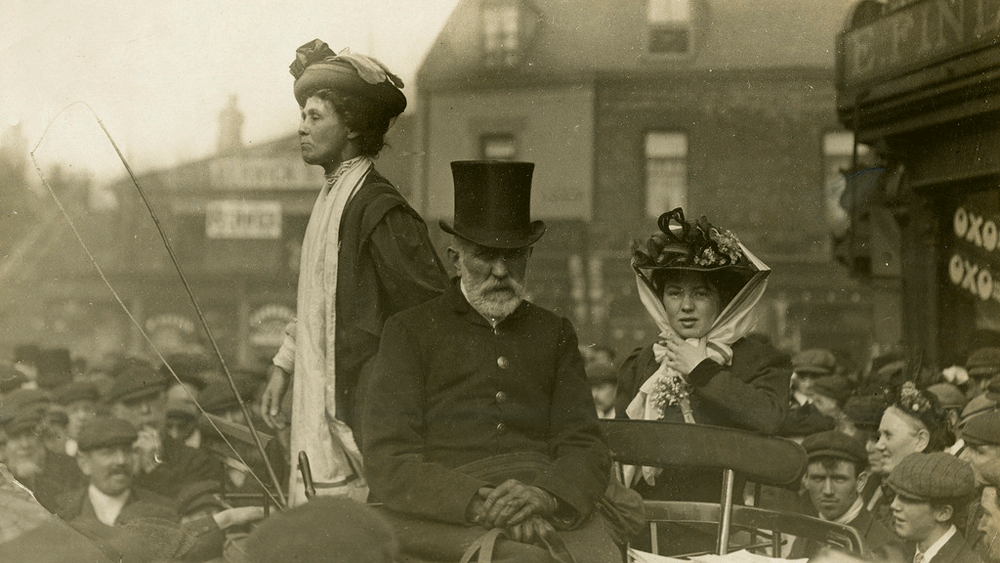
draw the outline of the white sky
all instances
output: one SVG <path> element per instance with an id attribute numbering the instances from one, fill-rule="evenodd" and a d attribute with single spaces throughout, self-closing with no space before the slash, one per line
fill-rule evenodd
<path id="1" fill-rule="evenodd" d="M 251 0 L 4 0 L 0 20 L 0 131 L 20 122 L 31 149 L 39 141 L 47 124 L 68 104 L 84 100 L 94 109 L 136 170 L 166 166 L 212 154 L 216 145 L 217 115 L 234 93 L 245 116 L 243 138 L 249 143 L 265 141 L 296 130 L 298 114 L 288 67 L 298 46 L 319 37 L 337 51 L 345 47 L 377 57 L 406 82 L 405 94 L 414 99 L 414 74 L 458 0 L 302 0 L 287 2 Z M 81 106 L 75 106 L 53 124 L 35 155 L 44 161 L 57 160 L 96 171 L 99 175 L 124 173 L 93 117 Z"/>

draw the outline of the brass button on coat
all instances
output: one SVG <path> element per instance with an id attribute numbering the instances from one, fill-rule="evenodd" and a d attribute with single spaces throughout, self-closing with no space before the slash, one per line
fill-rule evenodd
<path id="1" fill-rule="evenodd" d="M 498 403 L 502 403 L 506 401 L 507 399 L 507 395 L 506 393 L 502 391 L 498 391 L 495 396 L 496 400 Z"/>
<path id="2" fill-rule="evenodd" d="M 505 357 L 504 356 L 500 356 L 497 360 L 497 365 L 502 369 L 507 369 L 509 366 L 509 360 Z"/>

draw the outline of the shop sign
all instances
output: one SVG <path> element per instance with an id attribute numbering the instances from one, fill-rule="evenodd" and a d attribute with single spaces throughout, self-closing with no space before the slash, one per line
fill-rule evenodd
<path id="1" fill-rule="evenodd" d="M 249 320 L 250 325 L 249 338 L 250 343 L 255 346 L 276 348 L 280 346 L 284 338 L 284 331 L 286 326 L 294 317 L 294 311 L 285 305 L 270 304 L 261 307 L 251 314 Z"/>
<path id="2" fill-rule="evenodd" d="M 900 75 L 909 70 L 922 68 L 941 61 L 954 55 L 971 51 L 973 47 L 994 43 L 1000 34 L 1000 0 L 927 0 L 914 3 L 865 26 L 842 33 L 842 56 L 840 74 L 841 86 L 848 88 Z"/>
<path id="3" fill-rule="evenodd" d="M 956 209 L 952 218 L 953 252 L 949 260 L 948 269 L 949 277 L 952 284 L 976 298 L 978 302 L 1000 304 L 1000 222 L 1000 209 L 969 198 L 962 206 Z"/>
<path id="4" fill-rule="evenodd" d="M 322 185 L 323 179 L 320 167 L 306 166 L 296 152 L 293 158 L 252 158 L 230 157 L 212 160 L 209 164 L 209 181 L 212 189 L 257 190 L 297 190 L 306 189 L 313 190 Z"/>
<path id="5" fill-rule="evenodd" d="M 281 202 L 272 201 L 218 200 L 208 202 L 206 206 L 206 238 L 213 239 L 281 239 L 282 217 Z"/>

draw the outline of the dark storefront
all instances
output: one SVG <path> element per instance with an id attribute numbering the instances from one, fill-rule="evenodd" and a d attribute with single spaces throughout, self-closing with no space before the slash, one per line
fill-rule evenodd
<path id="1" fill-rule="evenodd" d="M 855 254 L 870 260 L 879 254 L 878 241 L 866 236 L 877 217 L 889 217 L 898 229 L 898 238 L 888 242 L 901 258 L 905 342 L 940 367 L 963 362 L 970 349 L 984 344 L 1000 345 L 1000 211 L 1000 0 L 926 0 L 913 2 L 858 3 L 838 41 L 838 111 L 841 121 L 856 132 L 857 141 L 871 147 L 879 158 L 874 166 L 882 172 L 874 190 L 852 211 Z M 849 187 L 857 194 L 865 188 L 856 182 Z"/>

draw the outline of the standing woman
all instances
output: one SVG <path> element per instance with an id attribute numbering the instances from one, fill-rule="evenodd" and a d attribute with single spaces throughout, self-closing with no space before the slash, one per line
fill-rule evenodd
<path id="1" fill-rule="evenodd" d="M 765 290 L 768 267 L 751 254 L 730 231 L 711 225 L 703 216 L 695 225 L 687 222 L 679 207 L 658 217 L 659 230 L 643 245 L 634 245 L 632 262 L 640 298 L 661 331 L 656 342 L 632 352 L 619 369 L 616 408 L 619 418 L 673 421 L 732 427 L 768 434 L 776 434 L 784 418 L 788 399 L 791 364 L 788 356 L 761 342 L 745 337 L 755 327 L 752 311 Z M 644 468 L 628 481 L 645 499 L 718 501 L 721 488 L 721 473 L 697 468 Z"/>

